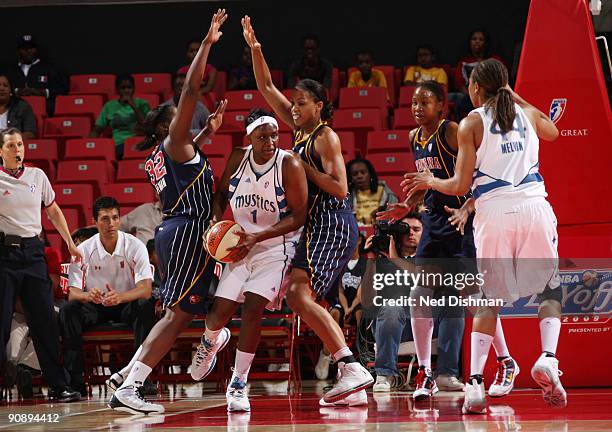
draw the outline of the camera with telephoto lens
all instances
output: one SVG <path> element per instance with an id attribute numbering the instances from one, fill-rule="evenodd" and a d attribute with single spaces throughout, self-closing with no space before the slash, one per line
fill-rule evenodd
<path id="1" fill-rule="evenodd" d="M 390 236 L 394 237 L 396 248 L 400 246 L 400 240 L 402 235 L 410 233 L 410 225 L 404 222 L 398 222 L 390 223 L 387 221 L 379 221 L 376 227 L 374 237 L 373 235 L 370 251 L 371 251 L 377 254 L 381 252 L 387 253 L 389 251 L 390 241 Z"/>

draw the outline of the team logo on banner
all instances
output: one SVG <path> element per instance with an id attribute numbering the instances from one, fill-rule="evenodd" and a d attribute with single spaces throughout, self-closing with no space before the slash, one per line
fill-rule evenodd
<path id="1" fill-rule="evenodd" d="M 550 107 L 549 114 L 549 118 L 556 124 L 561 118 L 566 110 L 567 100 L 566 98 L 557 98 L 552 100 Z"/>

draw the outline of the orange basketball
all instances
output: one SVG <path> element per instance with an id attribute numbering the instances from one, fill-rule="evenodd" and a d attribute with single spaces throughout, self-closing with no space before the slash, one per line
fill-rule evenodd
<path id="1" fill-rule="evenodd" d="M 234 262 L 236 252 L 228 251 L 228 249 L 237 245 L 240 239 L 236 233 L 243 231 L 242 227 L 234 221 L 226 220 L 218 222 L 205 232 L 204 243 L 206 249 L 211 256 L 216 260 L 220 262 L 227 263 Z"/>

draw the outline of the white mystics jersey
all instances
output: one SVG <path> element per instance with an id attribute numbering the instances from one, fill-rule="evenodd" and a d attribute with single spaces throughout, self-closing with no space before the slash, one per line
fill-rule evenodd
<path id="1" fill-rule="evenodd" d="M 235 221 L 242 226 L 247 233 L 257 233 L 275 224 L 285 216 L 289 210 L 287 206 L 283 185 L 282 164 L 284 157 L 290 157 L 289 153 L 281 149 L 277 149 L 273 158 L 264 165 L 257 165 L 254 160 L 252 146 L 249 146 L 237 170 L 231 176 L 229 184 L 229 201 Z M 287 241 L 297 240 L 297 231 L 286 235 L 273 238 L 263 241 L 258 245 L 268 247 L 282 244 Z"/>
<path id="2" fill-rule="evenodd" d="M 539 172 L 539 140 L 535 131 L 524 112 L 519 106 L 515 104 L 516 115 L 512 130 L 504 134 L 500 130 L 492 115 L 492 110 L 485 110 L 484 106 L 471 111 L 480 114 L 484 126 L 482 142 L 476 153 L 476 167 L 473 178 L 472 191 L 477 207 L 495 202 L 497 206 L 501 201 L 514 203 L 533 198 L 543 198 L 547 196 L 544 185 L 544 181 Z"/>

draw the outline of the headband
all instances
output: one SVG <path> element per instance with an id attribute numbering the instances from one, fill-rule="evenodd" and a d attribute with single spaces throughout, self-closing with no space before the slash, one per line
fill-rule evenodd
<path id="1" fill-rule="evenodd" d="M 275 118 L 270 116 L 263 116 L 258 118 L 246 127 L 246 131 L 247 135 L 250 135 L 253 131 L 253 130 L 262 125 L 266 124 L 270 124 L 274 125 L 278 128 L 278 124 Z"/>

